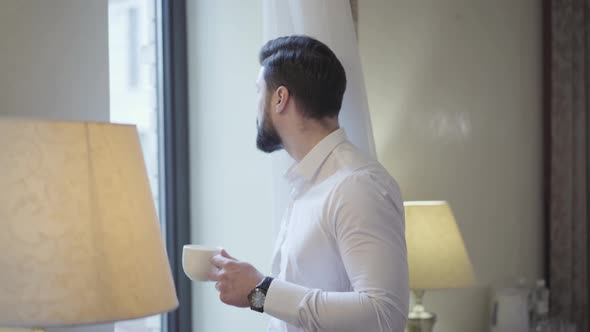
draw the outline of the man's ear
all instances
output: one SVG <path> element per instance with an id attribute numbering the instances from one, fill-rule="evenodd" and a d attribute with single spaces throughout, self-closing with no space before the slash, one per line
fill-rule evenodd
<path id="1" fill-rule="evenodd" d="M 281 113 L 285 110 L 290 97 L 289 91 L 286 87 L 282 86 L 281 86 L 276 89 L 276 102 L 274 106 L 277 113 Z"/>

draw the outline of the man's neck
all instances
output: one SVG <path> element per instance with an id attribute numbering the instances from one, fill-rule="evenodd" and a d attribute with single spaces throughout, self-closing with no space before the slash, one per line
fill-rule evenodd
<path id="1" fill-rule="evenodd" d="M 285 142 L 284 146 L 289 155 L 298 162 L 300 161 L 321 141 L 339 128 L 337 122 L 336 125 L 326 126 L 316 126 L 313 128 L 306 128 L 293 137 L 290 141 Z"/>

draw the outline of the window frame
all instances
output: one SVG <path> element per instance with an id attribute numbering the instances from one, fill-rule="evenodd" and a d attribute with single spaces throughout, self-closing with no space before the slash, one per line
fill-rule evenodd
<path id="1" fill-rule="evenodd" d="M 186 21 L 186 0 L 161 0 L 159 6 L 161 21 L 161 43 L 162 69 L 160 73 L 162 77 L 162 101 L 161 124 L 163 155 L 161 159 L 161 165 L 164 171 L 163 186 L 163 215 L 166 221 L 164 230 L 168 255 L 179 302 L 179 308 L 163 316 L 163 330 L 167 332 L 192 331 L 192 286 L 190 281 L 184 274 L 182 266 L 182 250 L 184 245 L 190 243 L 190 182 L 188 84 L 187 40 Z"/>

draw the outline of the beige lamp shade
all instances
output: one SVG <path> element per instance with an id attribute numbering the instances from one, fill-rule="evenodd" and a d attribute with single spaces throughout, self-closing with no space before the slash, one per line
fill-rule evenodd
<path id="1" fill-rule="evenodd" d="M 88 324 L 132 319 L 169 311 L 179 306 L 149 185 L 140 144 L 135 126 L 76 122 L 58 122 L 0 119 L 0 326 L 35 327 L 39 328 Z"/>
<path id="2" fill-rule="evenodd" d="M 468 287 L 474 284 L 474 275 L 472 265 L 470 261 L 461 235 L 450 207 L 446 201 L 420 201 L 418 202 L 404 202 L 406 221 L 406 235 L 410 281 L 410 288 L 417 290 L 459 288 Z"/>

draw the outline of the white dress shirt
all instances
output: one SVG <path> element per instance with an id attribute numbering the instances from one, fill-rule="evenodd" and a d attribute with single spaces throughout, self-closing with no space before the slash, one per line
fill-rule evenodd
<path id="1" fill-rule="evenodd" d="M 322 140 L 297 164 L 290 168 L 286 176 L 293 188 L 291 200 L 284 217 L 277 240 L 273 262 L 273 276 L 276 277 L 268 291 L 264 307 L 266 313 L 272 316 L 269 326 L 271 332 L 319 331 L 358 332 L 404 332 L 408 311 L 409 289 L 403 204 L 399 188 L 396 182 L 379 163 L 366 157 L 348 141 L 344 130 L 338 129 Z"/>

